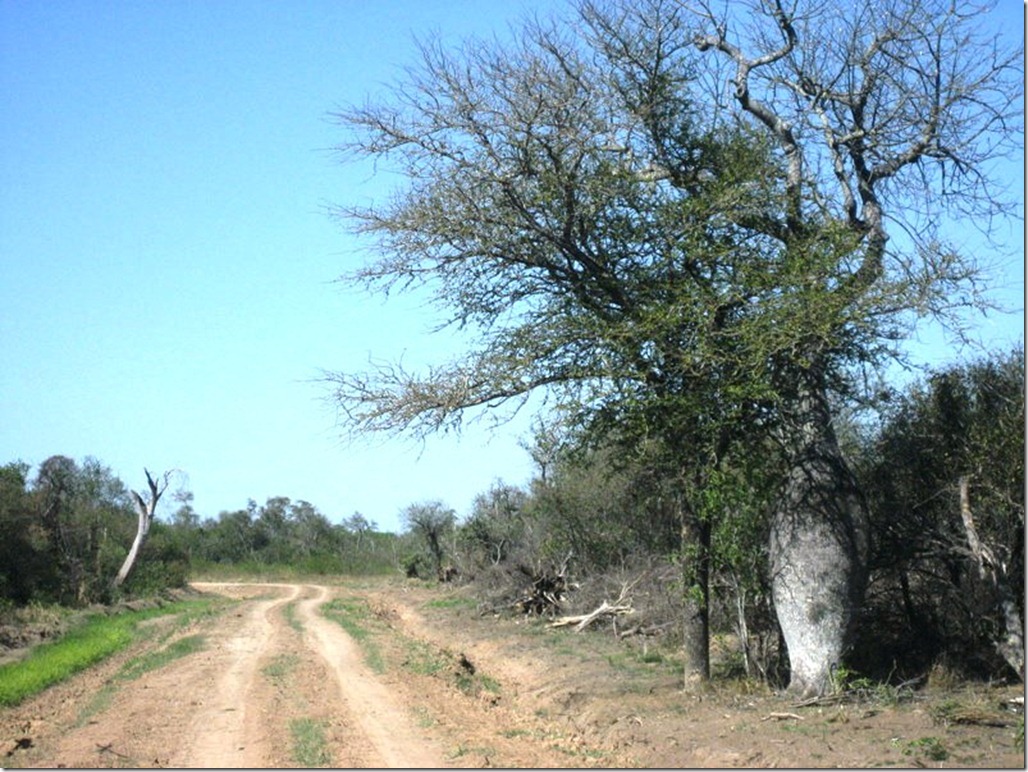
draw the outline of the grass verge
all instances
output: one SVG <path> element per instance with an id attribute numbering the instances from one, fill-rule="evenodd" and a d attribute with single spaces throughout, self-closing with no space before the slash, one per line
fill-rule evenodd
<path id="1" fill-rule="evenodd" d="M 143 655 L 131 661 L 119 673 L 116 679 L 124 681 L 134 680 L 146 673 L 164 666 L 175 660 L 202 649 L 207 641 L 203 635 L 195 634 L 179 638 L 163 648 Z"/>
<path id="2" fill-rule="evenodd" d="M 128 645 L 133 639 L 132 629 L 134 624 L 127 614 L 114 618 L 100 617 L 91 619 L 83 626 L 66 634 L 60 640 L 40 645 L 24 660 L 0 667 L 0 705 L 12 706 L 52 685 L 100 661 Z"/>
<path id="3" fill-rule="evenodd" d="M 205 601 L 184 601 L 153 608 L 121 613 L 113 616 L 99 615 L 90 617 L 81 625 L 54 641 L 39 645 L 23 660 L 0 666 L 0 706 L 13 706 L 55 684 L 103 660 L 130 645 L 137 637 L 139 624 L 145 620 L 176 613 L 190 620 L 211 604 Z M 152 662 L 139 663 L 137 676 L 187 652 L 175 651 L 164 655 L 168 659 L 161 660 L 157 654 Z M 203 641 L 192 641 L 180 645 L 183 650 L 200 645 Z"/>
<path id="4" fill-rule="evenodd" d="M 475 696 L 484 691 L 494 694 L 500 694 L 500 685 L 496 680 L 480 672 L 463 655 L 405 635 L 393 629 L 385 628 L 380 619 L 364 600 L 337 598 L 321 607 L 322 615 L 340 625 L 359 645 L 369 666 L 375 673 L 383 674 L 390 664 L 415 675 L 439 678 L 449 681 L 466 695 Z M 381 635 L 388 636 L 385 646 L 380 645 L 376 638 Z"/>

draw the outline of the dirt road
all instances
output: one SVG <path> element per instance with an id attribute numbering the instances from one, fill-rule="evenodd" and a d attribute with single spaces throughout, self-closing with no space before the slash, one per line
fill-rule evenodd
<path id="1" fill-rule="evenodd" d="M 206 643 L 202 650 L 148 674 L 110 696 L 110 704 L 85 717 L 73 716 L 75 706 L 89 714 L 96 709 L 87 699 L 115 666 L 115 661 L 57 689 L 71 692 L 55 707 L 58 715 L 30 717 L 26 728 L 36 750 L 31 766 L 147 766 L 244 768 L 298 766 L 292 724 L 302 720 L 322 727 L 322 760 L 338 767 L 444 767 L 445 749 L 429 734 L 415 725 L 416 718 L 396 696 L 369 671 L 352 639 L 338 625 L 321 617 L 316 610 L 330 595 L 327 586 L 291 584 L 195 584 L 195 589 L 239 599 L 242 603 L 198 631 Z"/>
<path id="2" fill-rule="evenodd" d="M 329 597 L 326 586 L 277 585 L 225 585 L 196 583 L 197 590 L 233 594 L 272 590 L 281 594 L 277 598 L 251 600 L 242 625 L 220 647 L 215 672 L 223 673 L 212 683 L 209 697 L 190 725 L 189 741 L 168 759 L 173 767 L 240 767 L 279 766 L 288 761 L 263 741 L 272 733 L 268 721 L 283 719 L 282 710 L 270 711 L 261 694 L 265 690 L 260 667 L 275 657 L 298 656 L 328 684 L 328 694 L 321 697 L 321 708 L 330 707 L 335 721 L 356 731 L 335 752 L 343 766 L 358 766 L 423 768 L 442 766 L 443 754 L 431 739 L 416 732 L 410 717 L 363 664 L 361 654 L 350 637 L 337 625 L 316 614 L 316 609 Z M 302 597 L 297 605 L 299 630 L 292 629 L 284 621 L 282 608 Z M 297 682 L 288 678 L 288 688 Z"/>
<path id="3" fill-rule="evenodd" d="M 389 594 L 362 594 L 315 584 L 240 583 L 197 583 L 194 590 L 236 600 L 225 612 L 175 633 L 169 640 L 154 635 L 148 644 L 120 655 L 0 715 L 0 740 L 9 751 L 0 766 L 70 767 L 268 768 L 317 766 L 419 768 L 501 766 L 569 766 L 567 751 L 556 748 L 536 717 L 525 716 L 502 702 L 500 681 L 493 692 L 455 688 L 456 679 L 475 669 L 463 654 L 419 635 L 420 618 L 414 610 L 383 605 Z M 366 623 L 376 630 L 375 652 L 389 661 L 379 674 L 368 667 L 366 655 L 341 625 L 322 616 L 321 606 L 340 594 L 373 613 Z M 189 636 L 203 641 L 199 649 L 151 670 L 126 684 L 118 679 L 128 662 L 154 655 Z M 512 663 L 505 680 L 520 667 Z M 314 734 L 303 740 L 304 727 Z"/>
<path id="4" fill-rule="evenodd" d="M 942 693 L 900 704 L 866 703 L 797 710 L 775 694 L 734 687 L 699 695 L 683 695 L 675 663 L 634 651 L 609 636 L 547 631 L 544 623 L 481 616 L 467 597 L 395 581 L 334 586 L 315 584 L 195 584 L 196 591 L 227 600 L 219 612 L 176 627 L 168 616 L 155 619 L 146 641 L 14 708 L 0 710 L 0 767 L 403 767 L 509 767 L 1008 766 L 1023 768 L 1024 748 L 1013 725 L 968 725 L 938 721 L 938 706 L 994 710 L 1002 692 Z M 359 642 L 324 611 L 341 605 L 354 614 Z M 129 679 L 125 675 L 139 662 L 151 664 Z M 161 659 L 180 644 L 187 653 Z"/>

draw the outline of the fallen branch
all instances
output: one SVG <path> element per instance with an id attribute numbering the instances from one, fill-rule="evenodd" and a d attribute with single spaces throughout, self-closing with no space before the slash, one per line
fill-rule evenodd
<path id="1" fill-rule="evenodd" d="M 559 627 L 571 625 L 575 625 L 576 632 L 580 632 L 598 619 L 606 617 L 616 618 L 617 616 L 634 613 L 628 593 L 639 580 L 638 579 L 632 583 L 623 585 L 618 597 L 613 603 L 608 603 L 605 599 L 598 608 L 587 614 L 574 616 L 567 616 L 556 619 L 550 623 L 549 627 Z"/>
<path id="2" fill-rule="evenodd" d="M 132 759 L 132 757 L 114 750 L 113 743 L 101 744 L 103 743 L 96 743 L 97 751 L 99 753 L 110 753 L 120 758 L 130 760 Z"/>
<path id="3" fill-rule="evenodd" d="M 618 639 L 624 639 L 635 636 L 651 637 L 661 634 L 674 626 L 676 623 L 674 620 L 657 624 L 645 625 L 638 625 L 618 633 Z"/>
<path id="4" fill-rule="evenodd" d="M 846 692 L 839 692 L 816 696 L 793 704 L 789 707 L 796 708 L 800 708 L 818 705 L 837 704 L 841 703 L 847 700 L 851 696 Z"/>
<path id="5" fill-rule="evenodd" d="M 629 604 L 611 605 L 604 600 L 599 607 L 588 614 L 572 616 L 567 616 L 556 619 L 549 623 L 548 627 L 560 627 L 574 625 L 576 632 L 580 632 L 598 619 L 605 617 L 615 617 L 621 615 L 633 613 L 634 609 Z"/>

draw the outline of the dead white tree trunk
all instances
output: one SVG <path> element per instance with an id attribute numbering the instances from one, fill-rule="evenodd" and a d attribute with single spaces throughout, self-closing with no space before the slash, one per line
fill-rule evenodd
<path id="1" fill-rule="evenodd" d="M 971 553 L 978 567 L 979 579 L 989 587 L 1003 616 L 1004 631 L 994 643 L 999 654 L 1014 668 L 1023 681 L 1024 677 L 1024 629 L 1013 591 L 1007 578 L 1006 567 L 1002 561 L 997 560 L 992 550 L 981 542 L 974 523 L 969 494 L 969 479 L 963 475 L 959 481 L 960 512 Z"/>
<path id="2" fill-rule="evenodd" d="M 130 549 L 118 573 L 113 582 L 114 587 L 118 587 L 124 583 L 133 569 L 139 554 L 147 539 L 159 499 L 167 488 L 171 472 L 165 472 L 159 482 L 144 467 L 150 494 L 145 502 L 141 495 L 135 491 L 130 492 L 136 507 L 138 518 L 137 532 Z"/>

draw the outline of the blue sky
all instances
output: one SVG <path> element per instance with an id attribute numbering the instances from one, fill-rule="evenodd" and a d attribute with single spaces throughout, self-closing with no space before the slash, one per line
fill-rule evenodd
<path id="1" fill-rule="evenodd" d="M 322 370 L 362 369 L 370 356 L 416 363 L 446 354 L 450 341 L 427 333 L 433 317 L 412 298 L 369 298 L 332 282 L 364 258 L 355 241 L 325 213 L 328 206 L 371 193 L 374 183 L 329 152 L 344 136 L 327 114 L 341 105 L 361 102 L 413 58 L 412 35 L 439 31 L 448 40 L 503 30 L 526 10 L 560 7 L 558 0 L 417 0 L 261 2 L 257 0 L 50 2 L 0 0 L 0 435 L 0 464 L 20 459 L 34 465 L 53 454 L 97 457 L 133 488 L 144 484 L 143 470 L 183 469 L 200 515 L 212 516 L 278 495 L 310 501 L 335 522 L 358 510 L 388 531 L 398 527 L 397 511 L 415 501 L 441 499 L 460 513 L 497 478 L 519 485 L 531 477 L 531 463 L 518 441 L 527 439 L 528 417 L 494 433 L 472 426 L 460 437 L 344 444 L 323 387 L 312 382 Z M 1004 346 L 1023 338 L 1023 236 L 1019 223 L 1009 235 L 1016 258 L 999 266 L 1000 297 L 1020 313 L 985 321 L 984 338 Z M 955 353 L 928 334 L 917 355 L 948 362 Z M 1023 10 L 1002 2 L 1011 24 L 1023 29 Z M 1023 192 L 1023 163 L 1010 167 L 1012 184 Z"/>

